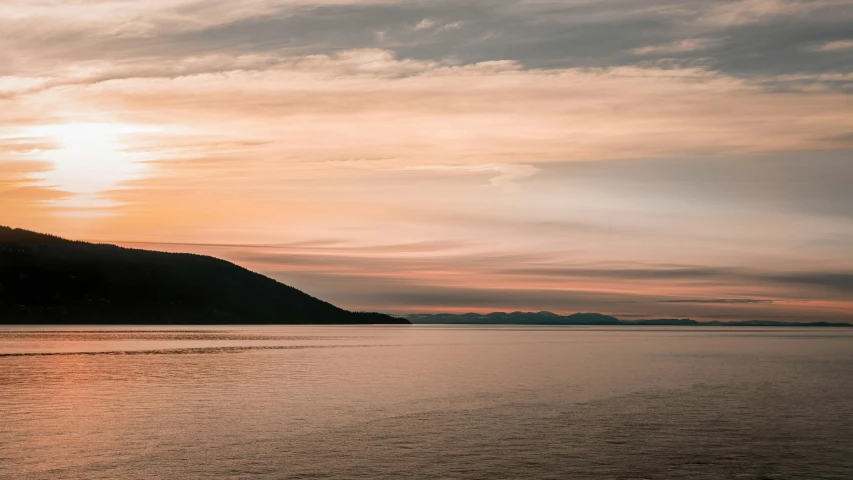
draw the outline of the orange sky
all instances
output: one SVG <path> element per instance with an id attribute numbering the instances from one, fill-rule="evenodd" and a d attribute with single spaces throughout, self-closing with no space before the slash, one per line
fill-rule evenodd
<path id="1" fill-rule="evenodd" d="M 632 316 L 691 316 L 696 318 L 849 319 L 853 316 L 853 199 L 848 183 L 853 176 L 853 38 L 842 27 L 853 19 L 851 5 L 845 1 L 741 0 L 726 2 L 657 0 L 635 6 L 607 0 L 593 4 L 577 1 L 422 2 L 320 0 L 228 2 L 215 0 L 83 1 L 11 0 L 0 4 L 0 223 L 78 238 L 220 255 L 343 306 L 392 312 L 525 310 L 596 311 Z"/>

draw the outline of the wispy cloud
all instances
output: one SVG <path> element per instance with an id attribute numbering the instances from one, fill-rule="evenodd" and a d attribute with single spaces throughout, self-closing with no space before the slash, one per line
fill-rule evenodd
<path id="1" fill-rule="evenodd" d="M 493 172 L 497 174 L 489 179 L 489 185 L 496 187 L 505 191 L 518 191 L 520 187 L 517 182 L 538 173 L 539 169 L 531 165 L 509 164 L 486 164 L 484 165 L 467 165 L 463 166 L 453 165 L 422 165 L 407 167 L 406 170 L 413 171 L 424 171 L 458 173 L 470 173 Z"/>
<path id="2" fill-rule="evenodd" d="M 420 21 L 414 28 L 416 30 L 424 30 L 429 29 L 436 25 L 436 21 L 431 19 L 425 18 Z"/>
<path id="3" fill-rule="evenodd" d="M 791 16 L 803 14 L 822 7 L 845 4 L 844 0 L 817 0 L 813 1 L 797 0 L 736 0 L 717 3 L 705 14 L 701 17 L 701 21 L 710 25 L 719 26 L 734 26 L 765 22 L 781 16 Z"/>
<path id="4" fill-rule="evenodd" d="M 693 52 L 707 49 L 715 45 L 720 40 L 709 38 L 693 38 L 691 39 L 685 39 L 665 44 L 648 46 L 637 48 L 630 50 L 637 55 L 662 54 L 673 54 L 678 53 Z"/>
<path id="5" fill-rule="evenodd" d="M 824 44 L 816 48 L 817 51 L 826 52 L 844 51 L 849 50 L 853 50 L 853 39 L 849 40 L 843 40 L 831 41 Z"/>
<path id="6" fill-rule="evenodd" d="M 670 300 L 662 300 L 661 303 L 676 303 L 699 304 L 771 304 L 775 302 L 773 300 L 757 299 L 672 299 Z"/>

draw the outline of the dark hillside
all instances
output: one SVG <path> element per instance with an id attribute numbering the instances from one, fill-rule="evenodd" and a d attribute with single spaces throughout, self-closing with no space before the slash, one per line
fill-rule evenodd
<path id="1" fill-rule="evenodd" d="M 381 314 L 349 312 L 310 296 L 294 288 L 226 261 L 202 255 L 167 253 L 125 248 L 112 245 L 76 242 L 23 230 L 0 227 L 0 323 L 173 324 L 332 324 L 409 323 L 405 320 Z"/>

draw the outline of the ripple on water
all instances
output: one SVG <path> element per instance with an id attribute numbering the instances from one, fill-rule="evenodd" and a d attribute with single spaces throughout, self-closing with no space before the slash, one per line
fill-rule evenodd
<path id="1" fill-rule="evenodd" d="M 0 479 L 134 479 L 139 478 L 390 479 L 405 478 L 500 479 L 853 479 L 853 335 L 827 335 L 830 330 L 742 334 L 721 329 L 706 337 L 694 330 L 647 331 L 558 329 L 368 329 L 283 327 L 263 329 L 131 331 L 0 331 L 0 340 L 27 352 L 0 349 Z M 131 347 L 95 352 L 84 351 L 93 344 Z M 47 345 L 70 345 L 73 351 L 38 351 Z"/>

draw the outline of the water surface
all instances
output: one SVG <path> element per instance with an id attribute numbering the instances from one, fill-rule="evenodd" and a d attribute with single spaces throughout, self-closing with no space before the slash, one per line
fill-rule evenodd
<path id="1" fill-rule="evenodd" d="M 332 478 L 585 479 L 853 479 L 853 330 L 791 328 L 411 326 L 339 327 L 0 327 L 0 478 L 44 479 L 249 478 L 282 479 Z"/>

